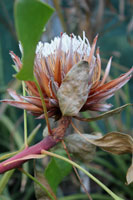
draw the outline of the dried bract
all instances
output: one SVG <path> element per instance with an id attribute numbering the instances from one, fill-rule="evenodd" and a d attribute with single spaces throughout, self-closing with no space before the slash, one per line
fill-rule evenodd
<path id="1" fill-rule="evenodd" d="M 130 136 L 129 135 L 117 132 L 112 132 L 110 133 L 109 133 L 102 137 L 97 139 L 89 139 L 87 138 L 88 141 L 93 144 L 101 148 L 106 151 L 114 154 L 119 154 L 117 155 L 121 154 L 130 153 L 132 154 L 133 150 L 133 138 Z"/>
<path id="2" fill-rule="evenodd" d="M 92 139 L 97 138 L 96 136 L 88 134 L 82 134 L 82 136 L 81 136 L 77 134 L 72 134 L 74 135 L 71 135 L 65 138 L 66 145 L 69 152 L 70 153 L 72 154 L 73 158 L 75 158 L 84 162 L 89 163 L 92 159 L 93 161 L 93 159 L 95 155 L 96 149 L 95 145 L 94 145 L 90 143 L 88 143 L 87 139 Z"/>
<path id="3" fill-rule="evenodd" d="M 127 184 L 129 184 L 133 182 L 133 163 L 132 163 L 127 172 L 126 178 L 127 182 Z"/>

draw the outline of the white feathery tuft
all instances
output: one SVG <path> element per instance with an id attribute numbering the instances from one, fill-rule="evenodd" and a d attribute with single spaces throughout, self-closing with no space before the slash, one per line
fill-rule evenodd
<path id="1" fill-rule="evenodd" d="M 52 39 L 50 43 L 44 42 L 46 43 L 40 42 L 38 44 L 36 50 L 36 54 L 40 54 L 38 55 L 46 57 L 52 54 L 55 54 L 59 46 L 61 37 L 62 37 L 62 43 L 61 50 L 65 52 L 67 54 L 69 52 L 71 44 L 71 39 L 72 41 L 72 45 L 73 53 L 76 52 L 81 55 L 85 54 L 89 56 L 90 52 L 90 45 L 88 40 L 85 35 L 85 32 L 83 32 L 83 40 L 80 36 L 76 37 L 73 33 L 71 38 L 70 36 L 69 36 L 65 33 L 60 37 L 55 37 L 53 41 Z"/>

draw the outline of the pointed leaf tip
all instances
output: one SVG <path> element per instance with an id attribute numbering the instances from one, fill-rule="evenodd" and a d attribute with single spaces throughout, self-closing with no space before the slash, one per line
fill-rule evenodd
<path id="1" fill-rule="evenodd" d="M 133 106 L 133 104 L 129 103 L 127 104 L 126 104 L 117 108 L 104 113 L 95 117 L 91 118 L 81 118 L 77 116 L 75 116 L 75 118 L 81 121 L 87 121 L 85 122 L 95 121 L 103 119 L 110 117 L 112 117 L 114 115 L 121 113 L 125 108 L 129 106 Z"/>

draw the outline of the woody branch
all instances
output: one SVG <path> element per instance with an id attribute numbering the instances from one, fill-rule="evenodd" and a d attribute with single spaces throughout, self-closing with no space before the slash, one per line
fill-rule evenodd
<path id="1" fill-rule="evenodd" d="M 55 146 L 57 143 L 61 141 L 64 136 L 65 133 L 67 128 L 68 128 L 71 119 L 68 117 L 62 117 L 60 120 L 58 127 L 54 128 L 52 131 L 52 135 L 49 135 L 43 139 L 43 140 L 36 144 L 30 147 L 28 147 L 16 155 L 6 160 L 1 163 L 0 164 L 0 173 L 3 173 L 7 171 L 15 168 L 19 168 L 22 164 L 28 161 L 28 159 L 26 160 L 19 160 L 21 159 L 28 156 L 35 154 L 41 154 L 41 151 L 44 150 L 48 150 Z"/>

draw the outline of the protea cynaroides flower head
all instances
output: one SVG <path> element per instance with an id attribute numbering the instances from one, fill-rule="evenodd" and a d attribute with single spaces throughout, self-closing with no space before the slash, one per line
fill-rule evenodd
<path id="1" fill-rule="evenodd" d="M 101 79 L 101 62 L 98 48 L 96 52 L 96 56 L 94 56 L 95 48 L 97 39 L 97 35 L 93 42 L 92 47 L 90 47 L 88 40 L 83 32 L 83 39 L 74 35 L 69 36 L 65 33 L 60 36 L 62 37 L 57 37 L 50 43 L 45 43 L 39 42 L 36 51 L 36 55 L 34 65 L 34 73 L 37 80 L 43 93 L 46 105 L 49 119 L 51 117 L 56 119 L 56 120 L 60 119 L 62 115 L 75 116 L 79 112 L 90 110 L 93 111 L 106 111 L 110 109 L 111 105 L 104 102 L 106 100 L 113 96 L 115 92 L 128 82 L 131 77 L 132 69 L 131 69 L 126 73 L 115 79 L 107 83 L 106 81 L 110 70 L 111 62 L 111 57 L 108 63 L 103 77 Z M 19 108 L 25 109 L 31 113 L 39 118 L 44 118 L 44 114 L 40 96 L 35 83 L 30 81 L 26 81 L 28 96 L 21 96 L 11 89 L 7 90 L 14 100 L 2 100 L 6 103 Z M 66 92 L 68 100 L 69 100 L 75 91 L 77 93 L 78 103 L 76 99 L 72 98 L 74 102 L 70 102 L 71 106 L 72 112 L 68 107 L 67 112 L 63 111 L 62 104 L 62 94 L 61 94 L 64 89 L 65 82 L 67 82 L 66 87 Z M 12 52 L 10 52 L 11 55 L 19 71 L 22 65 L 21 60 Z M 73 111 L 73 104 L 76 104 L 76 111 Z M 65 91 L 63 95 L 63 101 L 65 97 Z M 63 107 L 66 103 L 64 102 Z M 79 71 L 77 70 L 79 66 Z M 76 81 L 77 85 L 75 87 Z"/>

